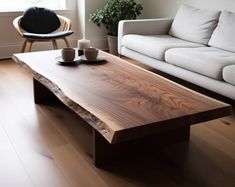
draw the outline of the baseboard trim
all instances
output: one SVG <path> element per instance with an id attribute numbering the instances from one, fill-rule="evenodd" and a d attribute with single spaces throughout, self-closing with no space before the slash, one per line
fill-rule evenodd
<path id="1" fill-rule="evenodd" d="M 21 48 L 23 44 L 23 40 L 22 42 L 14 43 L 5 43 L 1 45 L 0 46 L 0 60 L 3 59 L 7 59 L 11 58 L 13 54 L 22 52 L 21 51 Z M 53 49 L 52 43 L 50 42 L 36 42 L 33 44 L 32 51 L 36 51 L 51 50 Z M 108 51 L 107 43 L 107 39 L 105 38 L 100 38 L 102 39 L 97 39 L 91 40 L 91 45 L 100 49 L 105 50 L 103 51 Z M 74 39 L 69 39 L 69 44 L 70 42 L 71 47 L 77 47 L 77 43 L 78 39 L 72 38 Z M 65 47 L 65 45 L 63 41 L 62 40 L 58 40 L 58 47 L 61 48 Z"/>
<path id="2" fill-rule="evenodd" d="M 21 51 L 21 48 L 23 44 L 23 42 L 20 42 L 16 43 L 7 43 L 0 45 L 0 59 L 6 59 L 11 58 L 13 54 L 22 52 Z M 49 50 L 53 49 L 53 46 L 51 42 L 35 42 L 32 47 L 32 51 L 38 51 Z M 76 47 L 77 45 L 77 39 L 70 39 L 69 42 L 72 47 Z M 59 48 L 63 48 L 65 45 L 63 41 L 62 40 L 58 40 L 58 46 Z"/>

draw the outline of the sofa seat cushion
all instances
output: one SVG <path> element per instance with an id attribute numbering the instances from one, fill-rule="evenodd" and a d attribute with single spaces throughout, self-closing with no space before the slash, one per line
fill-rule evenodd
<path id="1" fill-rule="evenodd" d="M 200 47 L 204 45 L 189 42 L 167 35 L 140 35 L 128 34 L 130 35 L 125 35 L 122 40 L 122 45 L 127 48 L 132 50 L 143 54 L 156 59 L 164 61 L 165 59 L 165 51 L 172 48 L 187 47 Z"/>
<path id="2" fill-rule="evenodd" d="M 223 79 L 227 82 L 235 86 L 235 65 L 229 65 L 231 66 L 226 66 L 223 70 Z"/>
<path id="3" fill-rule="evenodd" d="M 62 38 L 70 35 L 73 34 L 73 31 L 71 30 L 67 31 L 62 31 L 45 34 L 41 34 L 29 33 L 25 32 L 27 33 L 23 33 L 23 35 L 25 38 L 38 39 L 44 40 L 53 39 L 58 39 L 59 37 Z"/>
<path id="4" fill-rule="evenodd" d="M 166 61 L 169 63 L 200 74 L 219 80 L 223 79 L 222 73 L 223 75 L 223 68 L 228 65 L 235 64 L 235 53 L 229 52 L 215 48 L 211 47 L 201 47 L 199 48 L 183 48 L 171 49 L 166 52 Z"/>
<path id="5" fill-rule="evenodd" d="M 183 4 L 179 9 L 172 24 L 169 34 L 175 37 L 183 39 L 192 42 L 204 44 L 208 44 L 208 42 L 218 22 L 220 14 L 220 11 L 205 10 L 199 9 Z"/>
<path id="6" fill-rule="evenodd" d="M 235 13 L 234 13 L 227 11 L 223 11 L 220 16 L 218 25 L 214 31 L 209 42 L 209 45 L 215 47 L 229 51 L 234 52 L 235 52 L 235 35 L 234 37 L 235 31 Z"/>

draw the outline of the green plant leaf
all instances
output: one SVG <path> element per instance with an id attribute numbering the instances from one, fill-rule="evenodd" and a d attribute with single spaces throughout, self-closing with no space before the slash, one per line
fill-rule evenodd
<path id="1" fill-rule="evenodd" d="M 143 8 L 142 4 L 139 4 L 134 1 L 136 0 L 108 0 L 107 2 L 102 9 L 99 9 L 95 11 L 91 14 L 90 15 L 89 21 L 93 22 L 95 24 L 99 27 L 102 25 L 104 25 L 108 32 L 108 34 L 112 35 L 117 36 L 118 30 L 118 24 L 120 20 L 134 19 L 142 13 Z"/>

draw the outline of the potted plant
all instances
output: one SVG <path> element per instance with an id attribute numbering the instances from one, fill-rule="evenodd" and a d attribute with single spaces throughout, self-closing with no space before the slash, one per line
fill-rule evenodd
<path id="1" fill-rule="evenodd" d="M 94 13 L 90 14 L 90 21 L 91 21 L 99 27 L 102 25 L 104 25 L 108 32 L 108 39 L 109 49 L 110 53 L 117 55 L 117 40 L 118 28 L 118 24 L 120 20 L 125 20 L 136 19 L 137 16 L 140 15 L 143 8 L 141 4 L 135 2 L 135 0 L 108 0 L 107 2 L 102 9 L 97 9 Z"/>

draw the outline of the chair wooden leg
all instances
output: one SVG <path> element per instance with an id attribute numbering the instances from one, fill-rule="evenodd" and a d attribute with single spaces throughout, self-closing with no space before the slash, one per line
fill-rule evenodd
<path id="1" fill-rule="evenodd" d="M 27 40 L 25 40 L 22 47 L 21 52 L 22 53 L 24 53 L 26 48 L 27 42 Z"/>
<path id="2" fill-rule="evenodd" d="M 34 41 L 29 41 L 29 45 L 28 52 L 31 52 L 32 46 L 32 45 Z"/>
<path id="3" fill-rule="evenodd" d="M 67 39 L 65 38 L 63 38 L 67 48 L 68 46 L 69 48 L 69 43 Z"/>
<path id="4" fill-rule="evenodd" d="M 54 49 L 58 49 L 58 46 L 56 40 L 52 40 L 53 46 Z"/>

